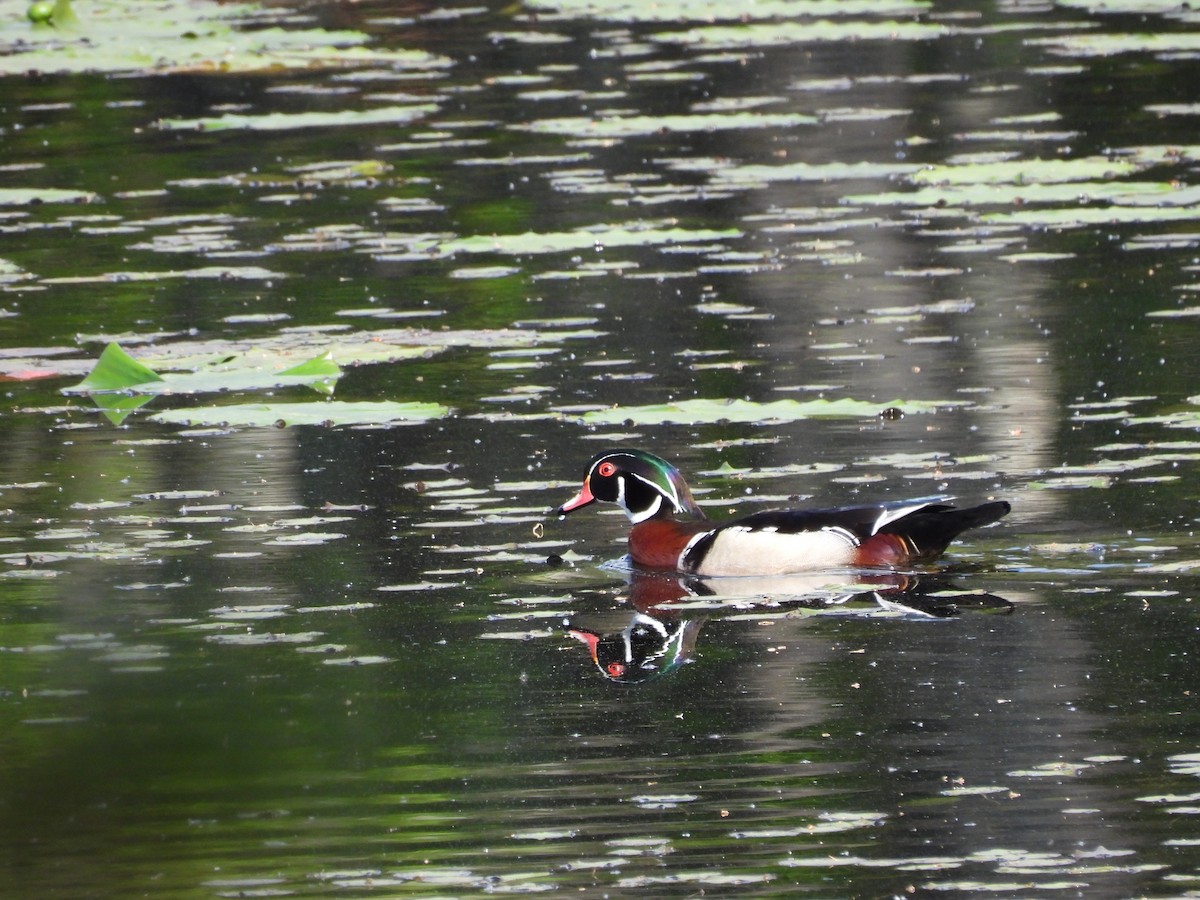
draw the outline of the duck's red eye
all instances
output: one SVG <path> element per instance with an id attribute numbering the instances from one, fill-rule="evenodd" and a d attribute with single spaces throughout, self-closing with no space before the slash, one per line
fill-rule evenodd
<path id="1" fill-rule="evenodd" d="M 616 467 L 614 463 L 606 461 L 600 464 L 597 468 L 597 472 L 600 476 L 605 478 L 613 476 L 616 471 Z"/>

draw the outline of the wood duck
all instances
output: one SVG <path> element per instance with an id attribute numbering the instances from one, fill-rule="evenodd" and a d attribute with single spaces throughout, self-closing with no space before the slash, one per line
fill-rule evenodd
<path id="1" fill-rule="evenodd" d="M 632 522 L 628 550 L 637 567 L 702 576 L 777 575 L 842 567 L 898 569 L 937 558 L 962 531 L 994 523 L 1011 510 L 1008 501 L 994 501 L 963 509 L 933 499 L 828 509 L 763 511 L 724 523 L 711 522 L 697 505 L 680 473 L 664 459 L 636 449 L 617 449 L 599 453 L 589 462 L 581 491 L 554 511 L 560 517 L 598 501 L 618 504 Z"/>

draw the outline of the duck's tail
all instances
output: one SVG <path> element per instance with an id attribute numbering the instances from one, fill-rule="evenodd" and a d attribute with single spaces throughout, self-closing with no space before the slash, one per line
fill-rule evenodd
<path id="1" fill-rule="evenodd" d="M 895 535 L 906 545 L 908 561 L 918 562 L 932 559 L 942 554 L 956 537 L 966 530 L 992 524 L 1010 512 L 1012 506 L 1006 501 L 994 501 L 968 508 L 958 508 L 943 504 L 935 504 L 924 507 L 884 525 L 877 533 Z"/>

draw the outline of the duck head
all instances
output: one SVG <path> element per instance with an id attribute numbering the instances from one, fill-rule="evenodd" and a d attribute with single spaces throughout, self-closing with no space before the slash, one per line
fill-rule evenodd
<path id="1" fill-rule="evenodd" d="M 595 456 L 588 464 L 582 488 L 573 498 L 554 510 L 555 514 L 562 516 L 598 501 L 618 504 L 633 523 L 637 524 L 659 516 L 678 516 L 699 518 L 703 515 L 695 503 L 687 486 L 679 472 L 666 461 L 652 454 L 632 449 L 607 450 Z"/>

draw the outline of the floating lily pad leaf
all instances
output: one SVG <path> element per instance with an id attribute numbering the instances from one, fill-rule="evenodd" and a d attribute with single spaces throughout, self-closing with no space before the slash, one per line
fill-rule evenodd
<path id="1" fill-rule="evenodd" d="M 99 195 L 88 191 L 48 188 L 0 188 L 0 206 L 20 206 L 38 203 L 91 203 L 100 201 Z M 0 62 L 4 57 L 0 56 Z"/>
<path id="2" fill-rule="evenodd" d="M 389 328 L 349 332 L 327 327 L 285 329 L 277 334 L 253 338 L 159 342 L 139 353 L 142 363 L 157 371 L 197 371 L 213 365 L 215 360 L 224 360 L 230 366 L 235 355 L 256 355 L 257 364 L 277 371 L 313 355 L 331 352 L 344 367 L 433 356 L 452 347 L 474 347 L 490 349 L 556 345 L 568 341 L 589 341 L 605 333 L 580 326 L 594 319 L 566 319 L 516 323 L 516 327 L 489 329 L 447 329 Z M 94 364 L 89 360 L 63 358 L 78 352 L 76 347 L 31 348 L 28 356 L 0 357 L 0 377 L 19 378 L 24 371 L 36 369 L 45 375 L 84 376 Z"/>
<path id="3" fill-rule="evenodd" d="M 155 124 L 163 130 L 194 130 L 213 131 L 236 130 L 275 131 L 310 128 L 341 128 L 358 125 L 411 122 L 437 110 L 435 104 L 418 104 L 406 106 L 394 106 L 376 109 L 294 113 L 268 113 L 259 115 L 227 114 L 222 116 L 191 119 L 162 119 Z"/>
<path id="4" fill-rule="evenodd" d="M 341 370 L 333 360 L 331 352 L 290 368 L 280 373 L 281 375 L 295 377 L 336 378 L 341 376 Z"/>
<path id="5" fill-rule="evenodd" d="M 761 468 L 736 468 L 726 463 L 717 469 L 697 472 L 698 475 L 706 477 L 725 477 L 737 480 L 762 480 L 783 477 L 792 477 L 800 475 L 828 474 L 844 469 L 844 465 L 829 463 L 800 463 Z"/>
<path id="6" fill-rule="evenodd" d="M 1054 478 L 1037 481 L 1032 481 L 1027 484 L 1027 488 L 1031 490 L 1061 490 L 1084 489 L 1103 489 L 1112 487 L 1114 480 L 1105 476 L 1066 476 L 1059 478 Z"/>
<path id="7" fill-rule="evenodd" d="M 394 169 L 392 165 L 384 161 L 373 159 L 364 160 L 342 160 L 313 163 L 288 167 L 287 171 L 298 174 L 301 183 L 314 183 L 327 184 L 333 182 L 355 182 L 366 179 L 379 179 Z"/>
<path id="8" fill-rule="evenodd" d="M 1127 424 L 1132 425 L 1154 424 L 1172 428 L 1185 428 L 1189 429 L 1200 428 L 1200 411 L 1192 410 L 1184 410 L 1179 412 L 1148 416 L 1134 417 L 1125 420 Z"/>
<path id="9" fill-rule="evenodd" d="M 818 21 L 754 23 L 742 26 L 723 26 L 699 27 L 684 31 L 661 32 L 652 36 L 655 41 L 704 49 L 708 51 L 786 46 L 801 46 L 820 42 L 931 41 L 952 33 L 947 26 L 915 21 L 870 21 L 856 20 L 843 22 L 816 20 Z"/>
<path id="10" fill-rule="evenodd" d="M 248 314 L 240 314 L 225 316 L 221 321 L 227 324 L 265 324 L 290 320 L 291 316 L 285 313 L 250 313 Z"/>
<path id="11" fill-rule="evenodd" d="M 1098 225 L 1110 225 L 1142 223 L 1165 223 L 1200 219 L 1200 207 L 1190 206 L 1184 207 L 1163 205 L 1155 206 L 1112 206 L 1080 207 L 1056 209 L 1023 209 L 1005 213 L 986 213 L 980 216 L 980 222 L 992 227 L 1000 227 L 1013 225 L 1058 229 L 1079 228 Z"/>
<path id="12" fill-rule="evenodd" d="M 908 175 L 908 180 L 917 185 L 1007 184 L 1030 186 L 1057 183 L 1104 181 L 1136 173 L 1141 167 L 1130 160 L 1101 157 L 1089 157 L 1077 159 L 1030 159 L 951 165 L 937 165 L 924 167 Z"/>
<path id="13" fill-rule="evenodd" d="M 1146 313 L 1146 317 L 1165 318 L 1182 318 L 1200 316 L 1200 307 L 1196 306 L 1175 309 L 1159 310 L 1151 311 Z M 1193 398 L 1189 398 L 1189 402 L 1198 402 Z"/>
<path id="14" fill-rule="evenodd" d="M 614 425 L 629 422 L 636 424 L 699 424 L 725 422 L 759 423 L 797 421 L 815 418 L 868 418 L 878 416 L 883 409 L 895 407 L 910 413 L 928 413 L 953 407 L 968 407 L 972 405 L 969 401 L 930 402 L 926 401 L 900 401 L 880 402 L 860 401 L 847 398 L 838 400 L 819 399 L 802 401 L 788 399 L 761 403 L 742 400 L 696 399 L 658 405 L 635 407 L 619 407 L 585 412 L 578 418 L 588 425 Z"/>
<path id="15" fill-rule="evenodd" d="M 742 187 L 786 181 L 807 181 L 822 182 L 849 180 L 876 180 L 915 173 L 921 167 L 907 163 L 843 162 L 819 163 L 796 162 L 779 165 L 754 164 L 740 165 L 713 158 L 689 158 L 669 160 L 669 167 L 677 171 L 709 173 L 713 184 L 718 187 Z M 805 214 L 828 216 L 843 215 L 845 211 L 812 211 L 804 210 Z M 798 214 L 791 218 L 802 218 Z"/>
<path id="16" fill-rule="evenodd" d="M 536 133 L 588 138 L 618 138 L 656 134 L 662 132 L 707 132 L 735 129 L 784 128 L 818 124 L 819 120 L 813 116 L 798 114 L 771 114 L 749 112 L 657 116 L 615 116 L 606 118 L 574 117 L 539 119 L 533 122 L 513 125 L 512 129 Z"/>
<path id="17" fill-rule="evenodd" d="M 1066 33 L 1052 37 L 1026 39 L 1027 45 L 1045 47 L 1051 53 L 1064 56 L 1085 58 L 1106 57 L 1124 53 L 1170 54 L 1174 56 L 1192 56 L 1200 53 L 1200 32 L 1112 33 L 1089 32 L 1085 33 Z"/>
<path id="18" fill-rule="evenodd" d="M 354 667 L 366 665 L 374 665 L 383 664 L 391 661 L 391 658 L 380 655 L 356 655 L 351 656 L 332 658 L 326 658 L 321 661 L 323 665 L 347 667 Z"/>
<path id="19" fill-rule="evenodd" d="M 801 0 L 735 0 L 717 5 L 708 0 L 659 0 L 653 3 L 646 3 L 639 0 L 525 0 L 524 6 L 531 9 L 553 11 L 571 19 L 596 19 L 621 23 L 636 22 L 688 22 L 779 20 L 807 17 L 906 15 L 917 15 L 928 11 L 930 5 L 922 0 Z"/>
<path id="20" fill-rule="evenodd" d="M 447 407 L 431 402 L 328 402 L 249 404 L 199 407 L 164 411 L 150 416 L 152 420 L 169 424 L 221 427 L 286 427 L 298 425 L 343 426 L 387 426 L 419 423 L 445 417 L 451 411 Z"/>
<path id="21" fill-rule="evenodd" d="M 1165 464 L 1168 460 L 1158 456 L 1149 456 L 1138 459 L 1126 460 L 1113 460 L 1107 459 L 1085 464 L 1070 466 L 1066 465 L 1052 468 L 1046 471 L 1056 475 L 1080 476 L 1103 475 L 1112 475 Z"/>
<path id="22" fill-rule="evenodd" d="M 258 353 L 237 354 L 202 366 L 191 372 L 159 374 L 131 356 L 115 343 L 109 343 L 93 371 L 79 384 L 62 390 L 68 394 L 89 394 L 95 399 L 116 393 L 150 396 L 165 394 L 189 394 L 238 390 L 256 390 L 297 385 L 310 387 L 322 393 L 332 394 L 333 384 L 343 373 L 329 352 L 281 371 L 278 355 Z"/>
<path id="23" fill-rule="evenodd" d="M 154 371 L 136 360 L 115 343 L 108 343 L 92 371 L 83 381 L 71 388 L 64 389 L 64 393 L 88 393 L 128 391 L 134 388 L 162 382 L 163 378 Z"/>
<path id="24" fill-rule="evenodd" d="M 210 266 L 187 270 L 143 271 L 123 271 L 103 273 L 96 275 L 86 275 L 64 276 L 40 279 L 40 284 L 76 284 L 106 282 L 156 281 L 172 279 L 267 280 L 287 278 L 286 274 L 255 266 Z"/>
<path id="25" fill-rule="evenodd" d="M 78 20 L 69 27 L 37 27 L 15 15 L 6 15 L 0 29 L 0 74 L 106 72 L 134 72 L 158 74 L 192 71 L 220 73 L 272 70 L 385 66 L 395 69 L 433 69 L 447 67 L 451 61 L 422 51 L 378 50 L 365 47 L 369 37 L 361 31 L 262 27 L 271 21 L 295 20 L 293 11 L 281 7 L 267 8 L 251 3 L 203 4 L 170 0 L 94 0 L 78 7 Z M 50 26 L 61 25 L 52 14 Z"/>
<path id="26" fill-rule="evenodd" d="M 1150 14 L 1166 15 L 1186 13 L 1191 7 L 1187 4 L 1179 4 L 1172 0 L 1056 0 L 1056 6 L 1085 10 L 1090 14 L 1124 15 L 1133 14 L 1152 15 Z"/>
<path id="27" fill-rule="evenodd" d="M 1010 206 L 1024 204 L 1069 204 L 1073 207 L 1081 203 L 1132 204 L 1149 197 L 1154 202 L 1179 204 L 1188 200 L 1168 184 L 1145 182 L 1071 182 L 1022 185 L 1012 184 L 978 183 L 926 187 L 915 191 L 884 192 L 876 194 L 846 196 L 845 202 L 857 205 L 882 205 L 932 207 Z"/>
<path id="28" fill-rule="evenodd" d="M 424 234 L 402 235 L 382 235 L 364 240 L 363 247 L 381 259 L 419 259 L 423 261 L 451 257 L 461 254 L 491 253 L 505 255 L 521 255 L 596 250 L 627 246 L 644 247 L 663 245 L 676 247 L 742 236 L 739 229 L 687 229 L 656 222 L 633 222 L 629 223 L 597 226 L 563 232 L 527 232 L 518 234 L 478 235 L 464 237 L 440 236 Z"/>

